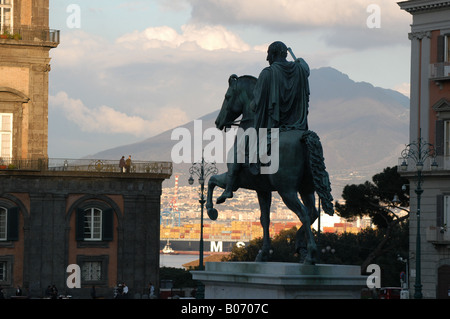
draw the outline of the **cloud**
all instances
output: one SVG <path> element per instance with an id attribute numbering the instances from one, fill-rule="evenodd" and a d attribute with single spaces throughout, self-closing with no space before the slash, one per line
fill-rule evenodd
<path id="1" fill-rule="evenodd" d="M 155 27 L 150 27 L 142 31 L 134 31 L 133 33 L 127 34 L 117 39 L 116 43 L 124 46 L 128 48 L 133 47 L 139 42 L 144 49 L 168 48 L 186 50 L 189 51 L 200 49 L 209 51 L 220 50 L 229 50 L 235 52 L 249 51 L 251 47 L 243 41 L 240 37 L 226 29 L 225 27 L 219 25 L 213 26 L 206 25 L 200 26 L 193 24 L 188 24 L 181 27 L 182 33 L 178 33 L 175 29 L 167 26 Z"/>
<path id="2" fill-rule="evenodd" d="M 186 114 L 178 108 L 166 109 L 162 112 L 158 113 L 152 120 L 147 120 L 141 117 L 134 115 L 129 115 L 123 112 L 118 111 L 108 106 L 103 105 L 95 108 L 89 108 L 79 99 L 71 99 L 66 92 L 59 92 L 54 96 L 49 96 L 49 104 L 51 108 L 62 110 L 66 118 L 77 125 L 83 132 L 87 132 L 107 134 L 128 134 L 140 137 L 147 137 L 155 134 L 161 131 L 166 127 L 168 122 L 175 123 L 175 125 L 184 124 L 187 120 Z"/>
<path id="3" fill-rule="evenodd" d="M 278 1 L 268 0 L 229 0 L 225 1 L 211 0 L 188 0 L 192 7 L 192 23 L 218 24 L 228 26 L 256 26 L 272 32 L 288 32 L 304 34 L 316 30 L 323 30 L 325 35 L 321 38 L 328 44 L 339 47 L 350 47 L 354 49 L 363 49 L 376 46 L 388 46 L 406 37 L 411 20 L 411 16 L 399 8 L 396 2 L 391 0 L 375 0 L 371 1 L 363 0 L 325 0 L 321 1 L 299 0 L 282 0 Z M 373 28 L 370 23 L 379 10 L 378 18 L 380 28 Z"/>
<path id="4" fill-rule="evenodd" d="M 149 27 L 141 31 L 137 30 L 123 35 L 112 42 L 105 39 L 88 33 L 81 30 L 77 30 L 65 33 L 60 46 L 52 52 L 53 61 L 59 68 L 70 69 L 78 68 L 80 71 L 92 67 L 99 70 L 141 63 L 170 64 L 182 63 L 195 61 L 208 63 L 207 57 L 214 59 L 214 56 L 226 59 L 235 58 L 233 53 L 250 53 L 250 55 L 265 53 L 267 45 L 250 46 L 235 33 L 222 26 L 217 25 L 213 26 L 205 25 L 186 24 L 181 27 L 181 33 L 168 26 Z"/>
<path id="5" fill-rule="evenodd" d="M 75 31 L 61 34 L 61 43 L 55 51 L 54 49 L 51 53 L 53 60 L 57 62 L 60 67 L 67 68 L 80 67 L 81 62 L 85 63 L 91 61 L 93 52 L 102 52 L 104 56 L 106 54 L 110 55 L 111 44 L 102 37 L 91 34 L 84 31 L 75 29 Z"/>
<path id="6" fill-rule="evenodd" d="M 410 97 L 410 83 L 406 83 L 406 82 L 395 86 L 393 89 L 403 94 L 408 97 Z"/>
<path id="7" fill-rule="evenodd" d="M 141 31 L 135 31 L 125 35 L 112 42 L 79 30 L 65 33 L 64 40 L 57 49 L 52 51 L 52 69 L 51 94 L 55 95 L 62 90 L 72 97 L 83 97 L 83 101 L 89 103 L 88 109 L 93 105 L 113 105 L 117 111 L 127 114 L 138 114 L 147 120 L 158 114 L 162 117 L 163 110 L 175 110 L 171 112 L 176 126 L 183 118 L 190 120 L 200 117 L 219 108 L 226 90 L 228 78 L 232 73 L 258 75 L 262 68 L 266 66 L 265 49 L 255 48 L 245 43 L 239 36 L 222 26 L 208 26 L 186 25 L 178 31 L 167 26 L 151 27 Z"/>
<path id="8" fill-rule="evenodd" d="M 366 22 L 371 12 L 368 12 L 369 5 L 377 5 L 381 10 L 382 18 L 393 23 L 399 23 L 398 19 L 405 20 L 409 15 L 400 9 L 396 2 L 389 0 L 375 0 L 371 1 L 363 0 L 324 0 L 320 1 L 300 0 L 284 0 L 280 1 L 266 0 L 229 0 L 225 1 L 211 0 L 188 0 L 192 6 L 192 19 L 196 22 L 227 25 L 236 24 L 254 24 L 279 29 L 298 27 L 305 27 L 309 28 L 320 27 L 351 26 L 366 26 Z"/>

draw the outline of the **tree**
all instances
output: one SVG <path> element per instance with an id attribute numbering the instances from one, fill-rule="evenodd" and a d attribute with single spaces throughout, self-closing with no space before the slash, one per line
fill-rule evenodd
<path id="1" fill-rule="evenodd" d="M 334 233 L 321 233 L 319 239 L 318 243 L 321 252 L 320 259 L 320 263 L 331 264 L 362 265 L 361 272 L 366 274 L 367 266 L 366 260 L 379 245 L 379 243 L 385 238 L 384 229 L 379 229 L 367 228 L 357 233 L 344 233 L 340 234 Z M 384 286 L 398 286 L 400 273 L 405 270 L 405 265 L 397 260 L 398 255 L 405 257 L 408 250 L 408 222 L 394 225 L 391 237 L 390 244 L 384 246 L 383 253 L 373 258 L 371 262 L 380 266 L 381 272 L 381 284 Z"/>
<path id="2" fill-rule="evenodd" d="M 270 260 L 274 262 L 297 262 L 299 258 L 295 251 L 295 239 L 297 228 L 294 227 L 288 230 L 284 230 L 274 236 L 271 242 L 272 249 L 271 252 Z M 263 238 L 257 238 L 250 241 L 250 243 L 245 247 L 240 247 L 234 246 L 230 254 L 226 257 L 224 261 L 254 261 L 258 253 L 262 246 Z"/>
<path id="3" fill-rule="evenodd" d="M 404 186 L 409 183 L 407 179 L 400 176 L 397 171 L 397 167 L 386 167 L 382 173 L 377 174 L 372 177 L 372 182 L 367 181 L 362 184 L 345 186 L 342 196 L 345 201 L 344 205 L 336 202 L 335 206 L 337 214 L 343 218 L 351 220 L 358 217 L 369 216 L 376 227 L 383 235 L 375 249 L 370 253 L 362 264 L 362 269 L 365 269 L 370 264 L 379 256 L 389 249 L 392 244 L 393 232 L 398 226 L 409 219 L 409 195 Z"/>

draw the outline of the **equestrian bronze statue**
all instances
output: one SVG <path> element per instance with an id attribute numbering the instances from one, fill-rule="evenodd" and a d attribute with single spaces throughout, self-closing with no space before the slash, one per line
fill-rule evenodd
<path id="1" fill-rule="evenodd" d="M 270 254 L 270 236 L 269 232 L 272 192 L 277 191 L 285 205 L 298 216 L 302 224 L 296 235 L 296 249 L 305 264 L 315 264 L 317 257 L 317 247 L 310 227 L 319 215 L 315 205 L 315 192 L 319 196 L 324 212 L 330 215 L 334 214 L 329 177 L 325 167 L 321 143 L 317 134 L 309 130 L 307 121 L 309 102 L 309 67 L 303 59 L 294 58 L 295 62 L 286 61 L 288 49 L 282 42 L 275 42 L 269 46 L 267 59 L 270 66 L 263 70 L 258 79 L 251 76 L 240 76 L 232 75 L 229 79 L 229 85 L 222 107 L 215 124 L 220 131 L 231 127 L 240 116 L 238 132 L 254 131 L 259 135 L 255 145 L 251 145 L 247 134 L 237 135 L 234 147 L 231 151 L 233 160 L 227 162 L 228 172 L 213 176 L 209 179 L 206 206 L 209 217 L 215 221 L 218 213 L 213 204 L 213 191 L 217 185 L 225 190 L 217 200 L 217 205 L 233 197 L 233 193 L 240 188 L 248 189 L 256 191 L 261 211 L 261 224 L 263 228 L 263 245 L 255 261 L 268 261 Z M 272 161 L 261 161 L 263 151 L 267 153 L 265 158 Z M 273 171 L 267 170 L 276 160 L 276 165 Z M 239 151 L 243 156 L 238 156 Z"/>

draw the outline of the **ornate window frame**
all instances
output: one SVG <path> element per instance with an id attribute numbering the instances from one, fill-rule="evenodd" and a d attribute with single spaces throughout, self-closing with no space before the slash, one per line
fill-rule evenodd
<path id="1" fill-rule="evenodd" d="M 13 270 L 14 256 L 12 255 L 2 255 L 4 256 L 0 256 L 0 262 L 2 265 L 2 270 L 1 268 L 3 278 L 0 278 L 0 285 L 8 287 L 12 286 Z"/>
<path id="2" fill-rule="evenodd" d="M 436 103 L 432 106 L 437 115 L 437 119 L 435 128 L 436 132 L 435 133 L 436 139 L 435 144 L 436 152 L 438 156 L 450 156 L 450 101 L 444 98 L 442 98 Z"/>
<path id="3" fill-rule="evenodd" d="M 109 255 L 99 255 L 95 256 L 85 255 L 77 255 L 77 263 L 81 269 L 81 285 L 87 286 L 88 285 L 104 286 L 108 284 L 108 275 Z M 84 266 L 88 263 L 93 263 L 91 262 L 100 263 L 100 279 L 96 280 L 88 280 L 83 276 Z"/>

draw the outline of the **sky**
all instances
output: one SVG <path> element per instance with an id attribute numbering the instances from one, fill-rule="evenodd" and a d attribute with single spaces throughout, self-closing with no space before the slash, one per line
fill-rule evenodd
<path id="1" fill-rule="evenodd" d="M 230 74 L 257 76 L 267 64 L 267 46 L 274 41 L 282 41 L 293 50 L 296 56 L 304 58 L 311 68 L 332 67 L 346 74 L 354 81 L 368 82 L 376 86 L 397 90 L 409 96 L 410 68 L 410 42 L 408 38 L 412 17 L 391 0 L 181 0 L 156 0 L 134 1 L 112 0 L 50 0 L 50 28 L 61 31 L 61 44 L 50 52 L 52 68 L 49 83 L 49 158 L 80 158 L 108 149 L 141 141 L 220 109 L 228 84 Z M 321 92 L 312 92 L 312 98 Z"/>

